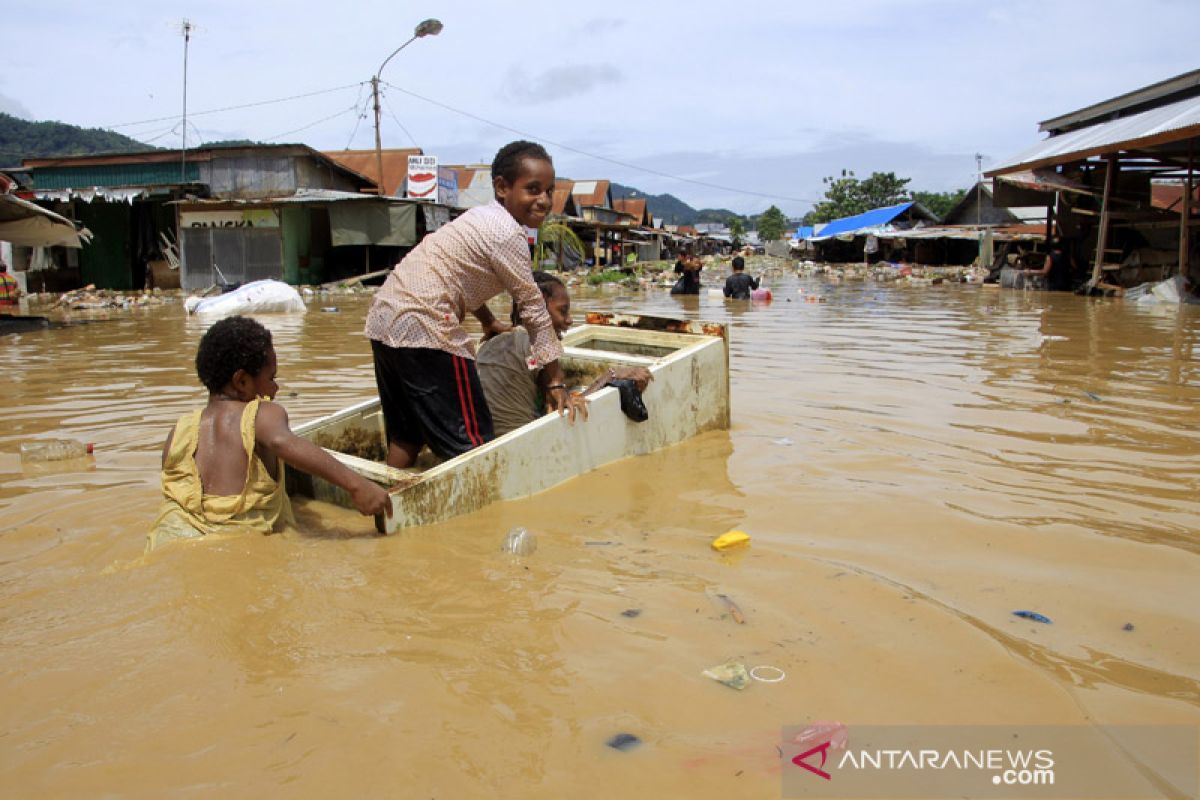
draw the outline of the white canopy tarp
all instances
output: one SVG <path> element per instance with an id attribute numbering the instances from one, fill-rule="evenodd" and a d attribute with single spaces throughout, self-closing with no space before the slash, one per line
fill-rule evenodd
<path id="1" fill-rule="evenodd" d="M 77 231 L 73 223 L 62 216 L 10 194 L 0 194 L 0 240 L 23 246 L 38 247 L 63 246 L 82 248 L 81 234 L 85 239 L 91 235 Z"/>

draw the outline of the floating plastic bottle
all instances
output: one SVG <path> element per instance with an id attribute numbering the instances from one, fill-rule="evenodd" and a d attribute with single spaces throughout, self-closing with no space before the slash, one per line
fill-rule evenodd
<path id="1" fill-rule="evenodd" d="M 42 439 L 23 443 L 20 447 L 20 454 L 23 462 L 41 462 L 80 458 L 93 452 L 93 445 L 69 439 Z"/>
<path id="2" fill-rule="evenodd" d="M 522 527 L 516 527 L 509 532 L 501 548 L 502 552 L 517 556 L 527 556 L 536 552 L 537 544 L 536 536 Z"/>

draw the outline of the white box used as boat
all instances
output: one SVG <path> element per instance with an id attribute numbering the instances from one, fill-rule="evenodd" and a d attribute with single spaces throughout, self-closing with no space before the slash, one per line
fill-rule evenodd
<path id="1" fill-rule="evenodd" d="M 379 398 L 365 401 L 328 416 L 295 427 L 295 432 L 326 448 L 334 457 L 360 474 L 390 489 L 394 515 L 386 521 L 386 532 L 443 521 L 479 509 L 495 501 L 523 498 L 625 457 L 646 454 L 677 443 L 705 431 L 730 427 L 730 402 L 727 329 L 724 325 L 635 315 L 588 312 L 584 323 L 563 335 L 564 354 L 562 362 L 570 384 L 585 385 L 612 366 L 644 366 L 655 376 L 643 396 L 650 418 L 638 424 L 621 412 L 618 391 L 609 386 L 590 395 L 589 420 L 572 424 L 557 415 L 547 415 L 458 457 L 421 469 L 399 470 L 382 463 L 386 442 Z M 348 495 L 338 487 L 288 467 L 288 491 L 351 507 Z M 384 530 L 384 518 L 379 517 L 376 526 Z"/>

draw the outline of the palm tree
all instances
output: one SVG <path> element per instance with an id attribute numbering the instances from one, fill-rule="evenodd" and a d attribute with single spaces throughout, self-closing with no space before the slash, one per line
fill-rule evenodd
<path id="1" fill-rule="evenodd" d="M 585 249 L 583 242 L 573 230 L 564 223 L 547 221 L 539 228 L 534 257 L 535 268 L 541 268 L 543 262 L 552 257 L 558 270 L 562 270 L 564 263 L 564 249 L 573 250 L 578 260 L 582 260 Z"/>

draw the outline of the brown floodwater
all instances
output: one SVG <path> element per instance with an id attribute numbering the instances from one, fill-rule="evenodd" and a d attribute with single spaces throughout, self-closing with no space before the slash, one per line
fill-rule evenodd
<path id="1" fill-rule="evenodd" d="M 866 282 L 833 284 L 789 275 L 777 280 L 775 303 L 763 307 L 616 288 L 577 290 L 576 306 L 713 319 L 732 325 L 733 426 L 649 456 L 625 460 L 536 496 L 390 537 L 375 536 L 370 519 L 312 502 L 298 505 L 299 531 L 170 547 L 142 559 L 144 536 L 159 503 L 159 447 L 175 418 L 204 401 L 191 364 L 204 325 L 175 305 L 116 314 L 105 321 L 0 338 L 0 779 L 8 796 L 88 796 L 735 797 L 778 797 L 780 727 L 825 719 L 854 724 L 1200 723 L 1200 371 L 1197 366 L 1200 307 L 1140 308 L 1114 301 L 956 285 L 915 288 Z M 306 316 L 264 316 L 279 349 L 281 397 L 295 424 L 372 395 L 371 353 L 361 333 L 367 298 L 339 297 L 316 302 Z M 95 442 L 95 460 L 23 469 L 18 443 L 47 434 Z M 700 673 L 729 659 L 784 669 L 787 678 L 734 692 Z M 516 562 L 498 550 L 515 525 L 537 534 L 537 553 Z M 708 542 L 734 527 L 753 537 L 743 553 L 716 554 Z M 619 753 L 604 742 L 621 731 L 641 737 L 641 747 Z M 1053 618 L 1048 626 L 1012 616 L 1020 608 Z M 727 615 L 718 593 L 740 605 L 744 625 Z M 799 287 L 828 301 L 803 303 Z"/>

